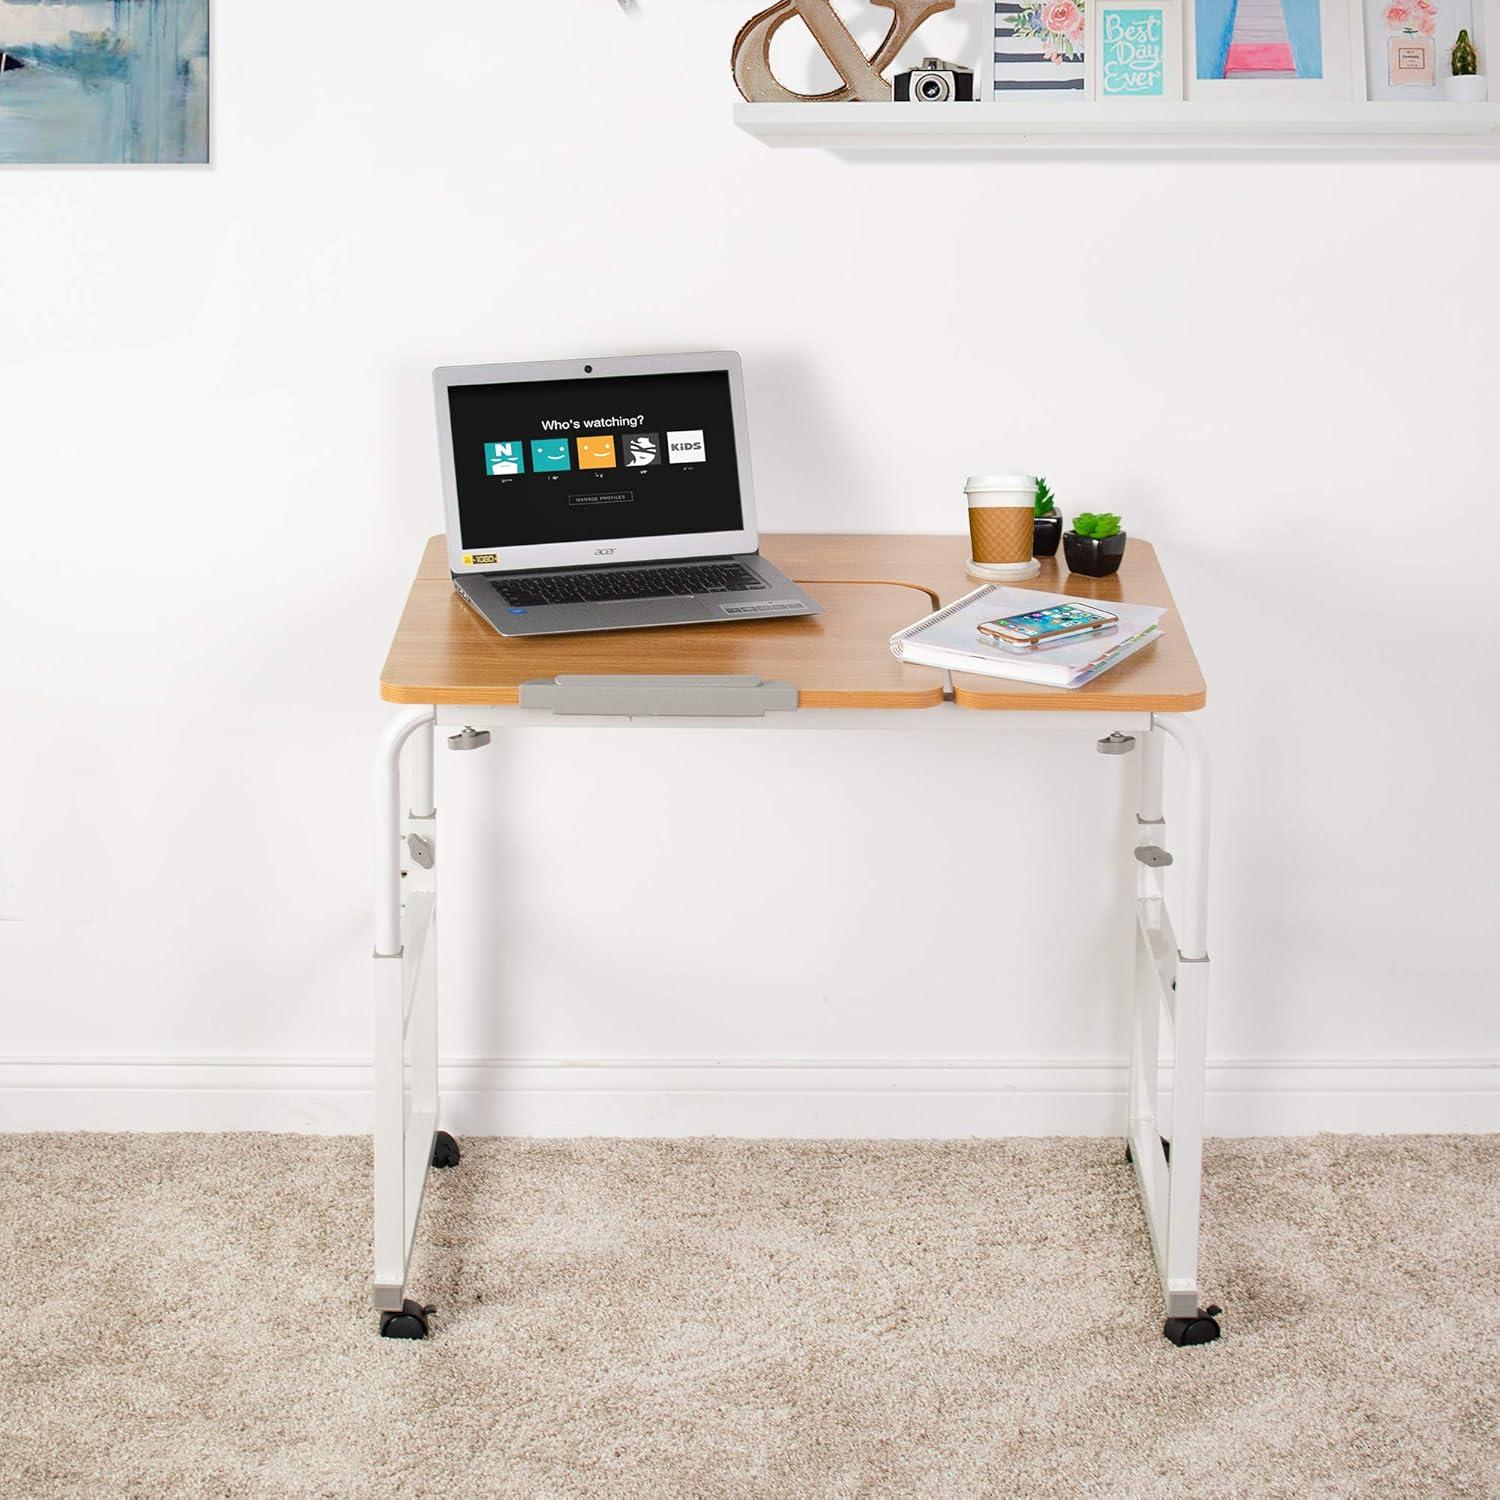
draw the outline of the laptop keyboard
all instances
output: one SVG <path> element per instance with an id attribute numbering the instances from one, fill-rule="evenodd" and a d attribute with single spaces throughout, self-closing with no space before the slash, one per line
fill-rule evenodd
<path id="1" fill-rule="evenodd" d="M 735 562 L 695 564 L 649 569 L 615 569 L 597 572 L 518 575 L 492 579 L 493 586 L 509 607 L 526 607 L 556 604 L 613 602 L 762 589 L 768 586 L 743 565 Z"/>

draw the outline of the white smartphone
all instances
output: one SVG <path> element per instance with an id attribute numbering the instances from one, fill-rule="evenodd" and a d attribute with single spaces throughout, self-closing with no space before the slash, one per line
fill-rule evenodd
<path id="1" fill-rule="evenodd" d="M 1068 603 L 999 618 L 981 623 L 977 630 L 987 642 L 1015 651 L 1032 651 L 1107 632 L 1118 625 L 1118 616 L 1099 607 L 1078 603 Z"/>

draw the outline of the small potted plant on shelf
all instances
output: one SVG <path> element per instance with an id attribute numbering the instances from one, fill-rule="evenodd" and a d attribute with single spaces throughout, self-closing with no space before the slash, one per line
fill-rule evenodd
<path id="1" fill-rule="evenodd" d="M 1465 28 L 1459 32 L 1450 55 L 1451 76 L 1443 79 L 1443 92 L 1446 99 L 1457 102 L 1484 102 L 1487 96 L 1487 80 L 1479 73 L 1477 54 L 1468 32 Z"/>
<path id="2" fill-rule="evenodd" d="M 1120 517 L 1110 513 L 1082 513 L 1075 517 L 1073 529 L 1063 535 L 1065 558 L 1070 572 L 1096 577 L 1110 576 L 1119 569 L 1127 538 L 1120 526 Z"/>
<path id="3" fill-rule="evenodd" d="M 1038 557 L 1055 557 L 1062 534 L 1062 515 L 1056 510 L 1054 494 L 1044 477 L 1038 477 L 1036 481 L 1033 530 L 1033 556 Z"/>

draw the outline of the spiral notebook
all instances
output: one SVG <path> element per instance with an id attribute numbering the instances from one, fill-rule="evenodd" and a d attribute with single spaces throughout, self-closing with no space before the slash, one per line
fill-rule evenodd
<path id="1" fill-rule="evenodd" d="M 1014 653 L 985 641 L 977 632 L 980 622 L 1055 605 L 1079 602 L 1064 596 L 987 584 L 891 637 L 892 654 L 903 661 L 1063 688 L 1076 688 L 1092 680 L 1154 642 L 1161 633 L 1157 623 L 1166 611 L 1158 607 L 1110 602 L 1106 607 L 1119 616 L 1119 625 L 1111 633 L 1029 653 Z"/>

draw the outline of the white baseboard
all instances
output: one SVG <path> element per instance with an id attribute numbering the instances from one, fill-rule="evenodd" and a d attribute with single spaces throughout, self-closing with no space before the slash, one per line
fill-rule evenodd
<path id="1" fill-rule="evenodd" d="M 564 1061 L 448 1060 L 441 1070 L 443 1124 L 457 1134 L 923 1138 L 1060 1134 L 1103 1135 L 1123 1133 L 1125 1067 L 1114 1060 L 768 1060 L 724 1062 L 646 1059 Z M 371 1123 L 369 1064 L 356 1059 L 56 1058 L 0 1059 L 0 1131 L 129 1130 L 259 1130 L 314 1133 L 364 1133 Z M 1207 1130 L 1221 1137 L 1304 1133 L 1500 1132 L 1500 1059 L 1325 1059 L 1296 1061 L 1221 1060 L 1208 1066 Z"/>

